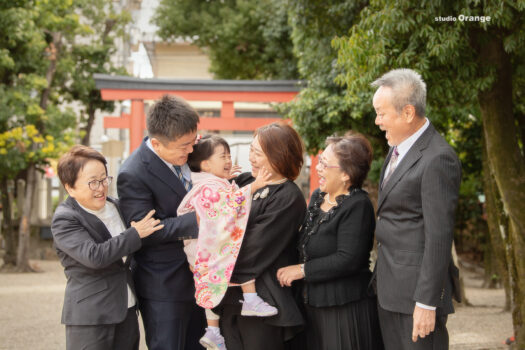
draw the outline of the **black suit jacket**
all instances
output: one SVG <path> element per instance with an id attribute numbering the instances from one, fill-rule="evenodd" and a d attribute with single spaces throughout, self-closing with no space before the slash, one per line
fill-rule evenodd
<path id="1" fill-rule="evenodd" d="M 70 197 L 58 206 L 53 217 L 51 229 L 57 254 L 63 266 L 67 280 L 62 317 L 62 323 L 68 325 L 96 325 L 120 323 L 125 319 L 128 309 L 127 297 L 128 299 L 127 284 L 133 289 L 129 264 L 122 261 L 122 257 L 132 254 L 141 247 L 141 240 L 135 228 L 129 228 L 118 236 L 112 237 L 103 222 L 80 207 L 74 198 Z M 119 206 L 115 200 L 108 198 L 109 201 Z"/>
<path id="2" fill-rule="evenodd" d="M 378 302 L 382 308 L 391 311 L 408 314 L 413 314 L 415 302 L 437 307 L 436 314 L 448 314 L 453 312 L 452 297 L 454 290 L 454 276 L 458 272 L 451 259 L 455 211 L 457 204 L 461 175 L 460 163 L 453 149 L 430 124 L 399 163 L 388 181 L 379 192 L 377 215 L 376 236 L 378 242 L 377 283 Z M 380 178 L 381 184 L 385 169 L 390 159 L 391 151 L 384 164 Z"/>
<path id="3" fill-rule="evenodd" d="M 375 223 L 374 209 L 366 192 L 360 189 L 351 189 L 351 195 L 337 197 L 338 204 L 327 213 L 323 213 L 320 208 L 325 194 L 316 189 L 312 195 L 303 227 L 299 248 L 304 265 L 305 275 L 303 290 L 302 294 L 304 302 L 312 306 L 321 307 L 340 305 L 359 300 L 367 296 L 367 288 L 372 274 L 369 268 L 370 253 L 373 243 Z M 320 221 L 318 215 L 323 215 Z"/>
<path id="4" fill-rule="evenodd" d="M 133 273 L 136 289 L 139 296 L 147 299 L 163 301 L 194 301 L 194 283 L 183 248 L 183 239 L 197 238 L 198 230 L 195 213 L 190 213 L 177 218 L 177 208 L 186 194 L 186 190 L 178 178 L 158 156 L 146 146 L 147 137 L 138 149 L 125 161 L 120 170 L 117 181 L 117 187 L 121 210 L 128 225 L 133 221 L 137 221 L 144 217 L 152 208 L 156 210 L 154 216 L 164 224 L 164 228 L 143 240 L 143 246 L 134 256 Z"/>

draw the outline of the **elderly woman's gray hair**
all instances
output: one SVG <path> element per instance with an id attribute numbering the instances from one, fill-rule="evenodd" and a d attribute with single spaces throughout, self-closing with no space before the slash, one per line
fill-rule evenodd
<path id="1" fill-rule="evenodd" d="M 403 68 L 389 71 L 371 84 L 374 87 L 380 87 L 382 86 L 391 88 L 393 94 L 392 102 L 399 114 L 406 105 L 414 105 L 417 117 L 425 117 L 426 101 L 426 85 L 420 74 L 410 69 Z"/>

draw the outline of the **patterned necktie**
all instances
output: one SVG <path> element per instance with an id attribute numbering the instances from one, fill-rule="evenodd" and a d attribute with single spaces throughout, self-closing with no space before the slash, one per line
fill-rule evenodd
<path id="1" fill-rule="evenodd" d="M 381 187 L 383 188 L 393 173 L 397 165 L 398 158 L 399 154 L 395 145 L 392 154 L 390 158 L 389 164 L 389 168 L 388 172 L 384 178 Z"/>
<path id="2" fill-rule="evenodd" d="M 180 166 L 174 166 L 175 172 L 181 182 L 186 190 L 186 191 L 190 191 L 192 187 L 192 185 L 191 181 L 187 181 L 184 177 L 182 173 L 182 170 Z"/>

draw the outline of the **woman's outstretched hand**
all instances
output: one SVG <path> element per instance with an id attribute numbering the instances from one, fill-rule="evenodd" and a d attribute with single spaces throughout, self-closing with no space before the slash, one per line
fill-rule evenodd
<path id="1" fill-rule="evenodd" d="M 251 191 L 253 193 L 259 189 L 262 188 L 271 183 L 270 179 L 271 179 L 272 175 L 273 174 L 266 169 L 267 168 L 262 167 L 259 171 L 255 180 L 252 184 Z"/>
<path id="2" fill-rule="evenodd" d="M 144 218 L 137 222 L 132 221 L 131 226 L 135 228 L 138 233 L 140 238 L 144 238 L 161 229 L 165 226 L 161 223 L 159 226 L 160 220 L 153 218 L 153 214 L 155 213 L 155 210 L 151 210 Z"/>
<path id="3" fill-rule="evenodd" d="M 282 287 L 286 286 L 290 287 L 293 281 L 302 279 L 304 277 L 303 273 L 299 264 L 295 265 L 291 265 L 286 267 L 280 268 L 277 272 L 277 279 L 278 279 L 281 286 Z"/>

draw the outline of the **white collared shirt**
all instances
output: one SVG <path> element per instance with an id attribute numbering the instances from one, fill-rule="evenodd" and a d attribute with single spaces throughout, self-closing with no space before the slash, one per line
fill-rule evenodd
<path id="1" fill-rule="evenodd" d="M 397 163 L 399 165 L 403 158 L 408 152 L 418 139 L 424 132 L 428 127 L 430 125 L 429 121 L 426 117 L 425 120 L 425 124 L 409 137 L 400 143 L 397 147 L 398 156 Z M 390 166 L 390 162 L 385 170 L 385 174 L 389 174 L 388 173 Z"/>
<path id="2" fill-rule="evenodd" d="M 176 171 L 175 173 L 174 165 L 166 161 L 159 156 L 154 149 L 151 143 L 151 139 L 148 137 L 146 144 L 149 149 L 176 175 L 177 176 Z M 187 163 L 183 164 L 185 165 L 180 166 L 181 170 L 183 176 L 186 181 L 191 182 L 191 171 Z"/>
<path id="3" fill-rule="evenodd" d="M 112 237 L 116 237 L 126 230 L 126 228 L 115 205 L 107 200 L 105 206 L 101 209 L 97 211 L 91 210 L 86 208 L 79 204 L 79 206 L 87 212 L 94 215 L 103 222 Z M 128 308 L 135 306 L 136 301 L 132 292 L 129 285 L 127 285 L 128 297 Z"/>

